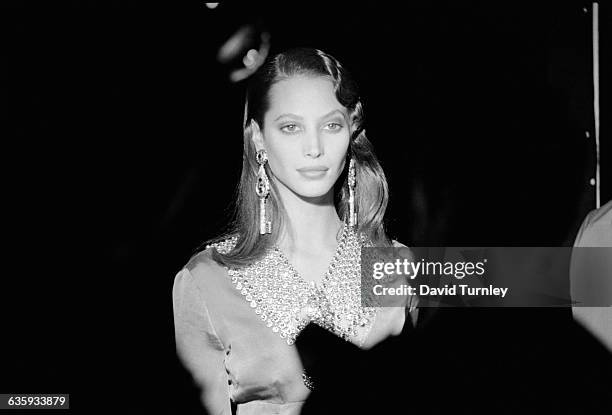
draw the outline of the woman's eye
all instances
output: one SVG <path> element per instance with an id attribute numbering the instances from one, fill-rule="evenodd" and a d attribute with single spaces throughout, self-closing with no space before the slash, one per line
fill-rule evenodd
<path id="1" fill-rule="evenodd" d="M 338 130 L 342 128 L 342 125 L 338 123 L 333 122 L 327 124 L 326 127 L 329 130 L 334 131 Z"/>
<path id="2" fill-rule="evenodd" d="M 290 133 L 295 132 L 299 129 L 298 128 L 296 124 L 288 124 L 281 127 L 281 131 Z"/>

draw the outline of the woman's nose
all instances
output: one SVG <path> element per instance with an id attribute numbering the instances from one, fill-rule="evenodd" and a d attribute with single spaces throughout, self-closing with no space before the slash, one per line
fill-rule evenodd
<path id="1" fill-rule="evenodd" d="M 314 157 L 319 157 L 323 151 L 322 147 L 322 143 L 318 134 L 314 133 L 315 134 L 308 134 L 305 139 L 305 152 L 307 156 Z"/>

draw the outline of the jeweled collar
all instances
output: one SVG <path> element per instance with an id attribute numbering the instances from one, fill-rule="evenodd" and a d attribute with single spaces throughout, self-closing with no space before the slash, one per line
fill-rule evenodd
<path id="1" fill-rule="evenodd" d="M 270 329 L 284 339 L 290 345 L 294 343 L 297 336 L 308 323 L 313 322 L 331 331 L 346 340 L 355 336 L 357 343 L 363 343 L 366 334 L 358 333 L 357 328 L 371 324 L 376 312 L 373 308 L 361 306 L 361 247 L 370 245 L 368 240 L 363 234 L 355 232 L 345 221 L 337 249 L 326 273 L 319 284 L 310 283 L 302 278 L 277 246 L 268 249 L 262 258 L 249 266 L 238 268 L 225 267 L 235 287 Z M 227 253 L 234 247 L 239 237 L 236 236 L 206 247 L 214 247 L 221 253 Z"/>

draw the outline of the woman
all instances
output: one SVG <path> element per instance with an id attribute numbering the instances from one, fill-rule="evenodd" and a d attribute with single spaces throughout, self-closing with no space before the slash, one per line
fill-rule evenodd
<path id="1" fill-rule="evenodd" d="M 338 61 L 320 50 L 299 48 L 276 55 L 267 60 L 250 81 L 245 105 L 243 166 L 236 209 L 236 218 L 230 232 L 209 242 L 205 250 L 194 256 L 176 276 L 173 289 L 175 328 L 178 354 L 202 390 L 201 399 L 209 413 L 231 413 L 230 399 L 236 404 L 239 414 L 297 414 L 314 385 L 306 372 L 294 343 L 301 330 L 311 322 L 364 349 L 400 333 L 406 320 L 406 307 L 373 308 L 360 306 L 360 246 L 405 246 L 388 239 L 382 224 L 388 197 L 386 178 L 365 135 L 362 105 L 354 81 Z"/>

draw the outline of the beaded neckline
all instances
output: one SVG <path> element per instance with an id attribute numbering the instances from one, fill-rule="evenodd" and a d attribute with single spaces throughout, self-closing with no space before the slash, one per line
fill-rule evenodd
<path id="1" fill-rule="evenodd" d="M 333 256 L 327 270 L 319 282 L 305 280 L 294 267 L 291 262 L 281 249 L 275 244 L 273 248 L 283 261 L 286 266 L 301 280 L 311 285 L 312 286 L 320 288 L 326 286 L 329 278 L 332 274 L 335 268 L 341 253 L 344 248 L 350 230 L 348 225 L 345 220 L 343 224 L 341 236 Z"/>
<path id="2" fill-rule="evenodd" d="M 330 265 L 320 284 L 311 284 L 300 276 L 278 247 L 269 248 L 262 258 L 249 266 L 237 268 L 224 267 L 231 279 L 232 283 L 268 327 L 291 345 L 305 326 L 311 322 L 329 330 L 346 340 L 355 337 L 357 344 L 363 344 L 376 314 L 376 308 L 361 306 L 361 247 L 369 243 L 362 234 L 355 232 L 345 221 L 342 236 Z M 206 246 L 217 248 L 218 252 L 226 253 L 232 250 L 237 240 L 237 236 Z M 366 327 L 366 330 L 358 331 L 358 327 Z"/>

